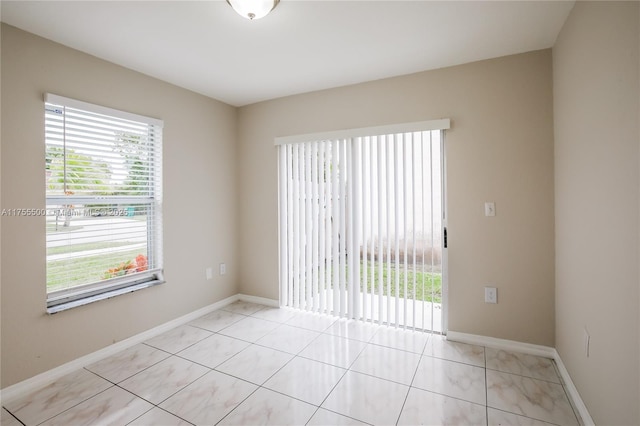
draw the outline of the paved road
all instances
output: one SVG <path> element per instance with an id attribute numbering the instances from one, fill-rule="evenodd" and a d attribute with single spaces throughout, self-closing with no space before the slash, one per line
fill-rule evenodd
<path id="1" fill-rule="evenodd" d="M 141 247 L 147 242 L 147 223 L 143 221 L 119 217 L 103 217 L 93 218 L 75 217 L 71 219 L 70 230 L 64 231 L 62 218 L 58 220 L 59 227 L 57 231 L 47 233 L 47 247 L 62 247 L 74 244 L 87 244 L 105 242 L 111 242 L 130 243 L 117 248 L 121 250 L 128 250 Z M 96 249 L 84 251 L 47 256 L 47 260 L 57 260 L 103 253 L 106 249 Z M 55 217 L 47 220 L 47 224 L 55 224 Z"/>

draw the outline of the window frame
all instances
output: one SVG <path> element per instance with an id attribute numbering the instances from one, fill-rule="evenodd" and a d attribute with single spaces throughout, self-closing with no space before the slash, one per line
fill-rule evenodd
<path id="1" fill-rule="evenodd" d="M 61 206 L 71 204 L 83 205 L 90 204 L 133 204 L 145 207 L 153 219 L 146 219 L 147 231 L 147 257 L 153 256 L 153 268 L 130 275 L 101 280 L 52 291 L 46 290 L 46 305 L 47 313 L 52 314 L 58 312 L 164 283 L 163 269 L 162 206 L 162 137 L 163 120 L 148 117 L 48 93 L 44 94 L 45 129 L 47 125 L 47 108 L 52 106 L 64 108 L 70 108 L 91 114 L 98 114 L 115 119 L 133 121 L 150 127 L 150 147 L 149 175 L 151 182 L 149 193 L 143 196 L 119 195 L 49 195 L 49 188 L 45 183 L 45 201 L 49 215 L 49 206 Z M 48 138 L 44 136 L 45 146 L 48 146 Z M 48 240 L 45 247 L 49 248 Z M 46 268 L 48 274 L 48 264 Z"/>

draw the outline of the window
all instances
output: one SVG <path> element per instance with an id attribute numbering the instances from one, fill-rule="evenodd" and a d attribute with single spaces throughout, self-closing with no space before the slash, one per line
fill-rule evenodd
<path id="1" fill-rule="evenodd" d="M 163 263 L 162 252 L 162 121 L 132 114 L 53 95 L 47 93 L 45 100 L 46 192 L 46 260 L 47 311 L 51 313 L 161 283 Z"/>
<path id="2" fill-rule="evenodd" d="M 282 305 L 345 317 L 420 329 L 443 331 L 444 272 L 443 231 L 445 225 L 443 163 L 443 131 L 449 128 L 449 119 L 329 133 L 278 138 L 279 200 L 280 293 Z"/>

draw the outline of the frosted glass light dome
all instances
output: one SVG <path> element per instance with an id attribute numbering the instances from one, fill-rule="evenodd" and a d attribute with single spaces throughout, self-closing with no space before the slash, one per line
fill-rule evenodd
<path id="1" fill-rule="evenodd" d="M 245 18 L 250 20 L 259 19 L 267 15 L 270 11 L 274 9 L 279 2 L 279 0 L 226 0 L 237 13 Z"/>

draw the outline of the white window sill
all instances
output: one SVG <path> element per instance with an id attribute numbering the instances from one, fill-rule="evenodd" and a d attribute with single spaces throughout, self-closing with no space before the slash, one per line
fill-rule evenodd
<path id="1" fill-rule="evenodd" d="M 152 280 L 129 286 L 116 289 L 102 293 L 66 302 L 63 302 L 46 308 L 47 314 L 53 314 L 81 306 L 118 296 L 124 294 L 133 292 L 165 283 L 165 280 Z"/>

